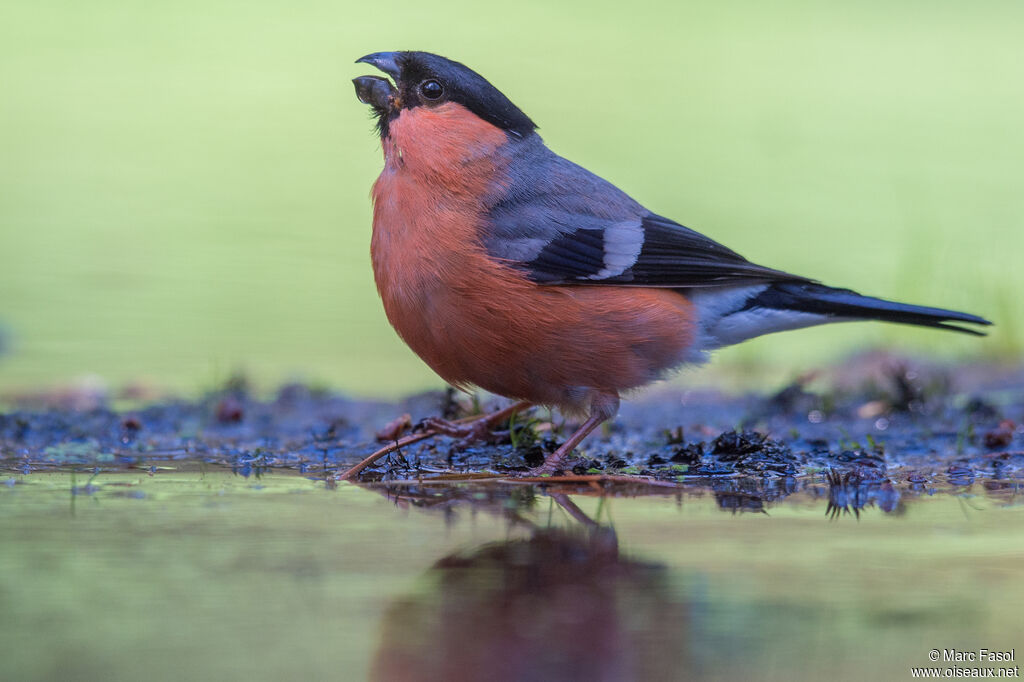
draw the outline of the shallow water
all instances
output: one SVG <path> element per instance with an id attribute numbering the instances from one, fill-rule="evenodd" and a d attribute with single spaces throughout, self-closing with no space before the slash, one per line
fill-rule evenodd
<path id="1" fill-rule="evenodd" d="M 759 513 L 729 511 L 711 494 L 684 492 L 641 497 L 557 493 L 534 486 L 334 486 L 283 471 L 243 479 L 224 470 L 165 469 L 135 473 L 12 475 L 0 487 L 0 677 L 7 679 L 561 679 L 910 678 L 910 666 L 929 666 L 929 650 L 1024 649 L 1019 604 L 1024 603 L 1022 499 L 1014 487 L 987 491 L 976 484 L 953 496 L 904 493 L 892 511 L 830 509 L 814 485 Z"/>

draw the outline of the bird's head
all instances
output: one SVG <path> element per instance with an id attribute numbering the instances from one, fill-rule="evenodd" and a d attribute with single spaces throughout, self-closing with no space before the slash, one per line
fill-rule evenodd
<path id="1" fill-rule="evenodd" d="M 501 92 L 480 75 L 462 64 L 432 53 L 411 51 L 373 53 L 358 59 L 356 63 L 368 63 L 391 77 L 393 82 L 378 76 L 363 76 L 353 79 L 357 96 L 364 103 L 374 108 L 382 138 L 389 135 L 389 124 L 402 113 L 420 107 L 460 106 L 513 137 L 528 137 L 537 126 Z"/>

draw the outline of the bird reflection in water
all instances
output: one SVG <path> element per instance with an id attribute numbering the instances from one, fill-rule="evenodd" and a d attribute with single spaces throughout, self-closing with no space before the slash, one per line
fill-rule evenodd
<path id="1" fill-rule="evenodd" d="M 566 495 L 552 494 L 551 498 L 575 520 L 571 527 L 540 527 L 505 507 L 514 525 L 529 527 L 527 536 L 488 544 L 442 558 L 421 578 L 420 589 L 394 603 L 385 614 L 380 643 L 370 675 L 375 680 L 600 680 L 657 679 L 675 677 L 686 656 L 686 614 L 684 605 L 673 597 L 665 567 L 622 556 L 614 529 L 591 520 Z"/>

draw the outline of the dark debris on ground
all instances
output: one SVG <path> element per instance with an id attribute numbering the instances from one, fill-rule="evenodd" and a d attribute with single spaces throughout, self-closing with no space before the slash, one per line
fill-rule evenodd
<path id="1" fill-rule="evenodd" d="M 976 484 L 1016 488 L 1024 475 L 1024 369 L 989 366 L 938 367 L 864 355 L 823 376 L 806 375 L 767 395 L 730 396 L 662 387 L 625 403 L 617 420 L 588 439 L 567 468 L 570 473 L 642 477 L 699 486 L 713 492 L 723 508 L 750 511 L 812 483 L 828 482 L 840 495 L 837 508 L 855 498 L 883 506 L 899 499 L 899 489 L 923 491 Z M 198 461 L 230 467 L 245 476 L 276 468 L 291 468 L 313 477 L 332 478 L 380 446 L 375 437 L 382 429 L 393 437 L 430 416 L 453 418 L 498 407 L 498 400 L 479 405 L 452 391 L 422 394 L 398 403 L 359 401 L 298 385 L 284 386 L 272 399 L 256 399 L 244 382 L 234 382 L 196 401 L 163 400 L 115 410 L 103 398 L 73 404 L 36 395 L 31 400 L 7 399 L 14 407 L 0 412 L 0 466 L 7 476 L 56 469 L 151 469 L 177 462 Z M 395 451 L 363 473 L 364 480 L 393 481 L 485 472 L 514 476 L 542 462 L 575 427 L 544 408 L 518 418 L 492 443 L 466 443 L 440 436 Z"/>

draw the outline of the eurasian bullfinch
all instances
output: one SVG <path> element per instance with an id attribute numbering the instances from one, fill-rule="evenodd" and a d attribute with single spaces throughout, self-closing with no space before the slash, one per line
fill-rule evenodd
<path id="1" fill-rule="evenodd" d="M 709 351 L 768 333 L 839 321 L 877 320 L 979 333 L 950 323 L 991 324 L 975 315 L 874 299 L 756 264 L 701 234 L 646 209 L 614 185 L 547 149 L 533 121 L 488 81 L 462 64 L 425 51 L 378 52 L 358 59 L 393 77 L 364 76 L 354 79 L 357 97 L 375 110 L 385 163 L 372 191 L 374 209 L 371 254 L 376 284 L 388 318 L 402 339 L 439 375 L 456 387 L 476 386 L 521 402 L 479 423 L 486 425 L 536 403 L 588 414 L 585 423 L 532 473 L 552 473 L 583 438 L 617 412 L 621 393 L 648 384 L 681 364 L 701 362 Z M 450 432 L 467 433 L 461 425 Z"/>

